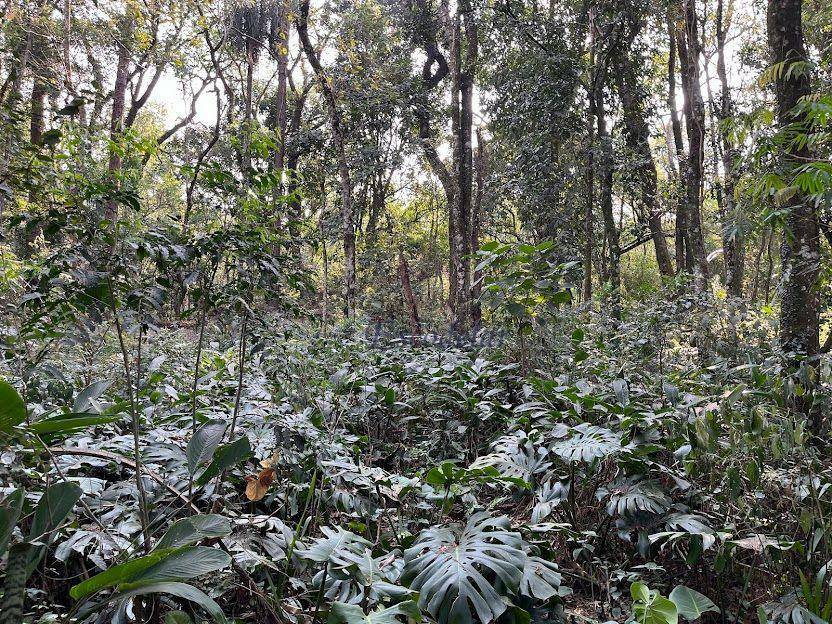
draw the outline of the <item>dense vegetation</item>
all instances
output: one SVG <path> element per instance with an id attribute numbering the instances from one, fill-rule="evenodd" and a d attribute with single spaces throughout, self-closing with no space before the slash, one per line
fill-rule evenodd
<path id="1" fill-rule="evenodd" d="M 832 268 L 832 5 L 822 0 L 631 0 L 299 0 L 4 0 L 0 31 L 0 623 L 255 622 L 290 624 L 478 624 L 739 622 L 821 624 L 832 622 L 832 520 L 830 275 Z"/>

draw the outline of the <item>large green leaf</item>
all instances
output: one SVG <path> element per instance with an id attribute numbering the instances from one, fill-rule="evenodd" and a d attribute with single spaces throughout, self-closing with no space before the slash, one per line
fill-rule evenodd
<path id="1" fill-rule="evenodd" d="M 621 448 L 620 436 L 609 429 L 593 425 L 582 423 L 573 428 L 573 434 L 570 438 L 557 442 L 551 447 L 551 451 L 558 455 L 565 461 L 591 462 L 596 459 L 603 458 L 618 452 Z"/>
<path id="2" fill-rule="evenodd" d="M 79 392 L 74 401 L 72 412 L 77 413 L 92 412 L 96 412 L 100 411 L 96 401 L 112 384 L 112 381 L 99 381 L 91 384 Z"/>
<path id="3" fill-rule="evenodd" d="M 402 620 L 406 622 L 411 619 L 417 622 L 421 622 L 421 614 L 415 601 L 409 600 L 389 607 L 381 607 L 365 615 L 361 606 L 339 602 L 334 603 L 331 608 L 327 624 L 398 624 Z"/>
<path id="4" fill-rule="evenodd" d="M 46 552 L 46 546 L 52 541 L 55 531 L 61 524 L 82 495 L 82 489 L 77 484 L 69 482 L 59 482 L 46 489 L 36 507 L 28 541 L 39 543 L 29 551 L 29 560 L 27 566 L 27 573 L 31 574 Z"/>
<path id="5" fill-rule="evenodd" d="M 40 435 L 59 433 L 70 433 L 90 426 L 110 423 L 119 420 L 122 416 L 114 414 L 107 415 L 103 414 L 71 413 L 51 417 L 40 420 L 29 425 L 28 429 Z"/>
<path id="6" fill-rule="evenodd" d="M 308 549 L 298 550 L 297 554 L 302 558 L 319 563 L 328 563 L 333 566 L 346 566 L 360 563 L 362 557 L 365 550 L 372 546 L 371 542 L 339 527 L 334 530 L 325 526 L 320 528 L 326 537 L 316 539 Z"/>
<path id="7" fill-rule="evenodd" d="M 545 560 L 539 557 L 528 556 L 525 563 L 519 593 L 525 596 L 545 601 L 557 595 L 567 595 L 570 590 L 561 587 L 562 577 L 556 564 Z"/>
<path id="8" fill-rule="evenodd" d="M 631 594 L 634 600 L 633 611 L 633 619 L 639 624 L 678 624 L 678 613 L 676 605 L 670 600 L 661 596 L 657 591 L 651 590 L 643 582 L 636 582 L 631 585 Z"/>
<path id="9" fill-rule="evenodd" d="M 182 548 L 159 550 L 147 555 L 113 567 L 73 587 L 70 591 L 70 595 L 77 600 L 107 587 L 118 587 L 122 589 L 132 589 L 138 583 L 143 584 L 185 580 L 227 567 L 231 561 L 230 555 L 220 550 L 207 547 L 186 547 Z"/>
<path id="10" fill-rule="evenodd" d="M 18 488 L 4 499 L 0 505 L 0 559 L 4 555 L 13 531 L 21 513 L 25 496 L 25 492 L 22 488 Z"/>
<path id="11" fill-rule="evenodd" d="M 212 458 L 213 454 L 223 437 L 226 429 L 226 425 L 223 421 L 217 420 L 211 420 L 202 425 L 193 435 L 187 446 L 186 452 L 188 464 L 189 472 L 193 476 L 196 472 L 197 468 Z"/>
<path id="12" fill-rule="evenodd" d="M 146 556 L 140 557 L 112 567 L 70 588 L 70 597 L 78 600 L 104 588 L 118 585 L 135 579 L 143 572 L 171 554 L 173 550 L 168 549 L 154 552 Z"/>
<path id="13" fill-rule="evenodd" d="M 226 517 L 216 514 L 209 514 L 205 515 L 198 515 L 182 519 L 173 523 L 153 549 L 160 550 L 191 545 L 203 539 L 225 537 L 231 533 L 231 525 Z"/>
<path id="14" fill-rule="evenodd" d="M 433 527 L 422 532 L 413 546 L 405 551 L 405 564 L 402 581 L 412 589 L 419 592 L 419 606 L 430 613 L 441 623 L 465 624 L 473 621 L 470 605 L 481 622 L 491 622 L 505 611 L 507 604 L 497 587 L 512 594 L 517 592 L 522 579 L 526 556 L 522 549 L 522 540 L 518 533 L 508 530 L 510 525 L 507 517 L 492 518 L 486 513 L 478 513 L 471 517 L 462 531 L 455 527 Z"/>
<path id="15" fill-rule="evenodd" d="M 26 417 L 26 408 L 23 400 L 15 388 L 3 380 L 0 380 L 0 433 L 10 433 L 14 427 L 24 421 Z"/>
<path id="16" fill-rule="evenodd" d="M 671 601 L 675 604 L 679 615 L 688 620 L 697 620 L 703 613 L 711 611 L 719 613 L 720 610 L 708 597 L 692 589 L 682 585 L 679 585 L 674 588 L 669 597 Z"/>
<path id="17" fill-rule="evenodd" d="M 107 598 L 106 602 L 112 602 L 118 600 L 128 600 L 137 596 L 159 593 L 163 593 L 181 598 L 197 604 L 201 607 L 219 624 L 227 624 L 228 621 L 218 604 L 206 594 L 200 590 L 188 584 L 176 582 L 159 582 L 140 585 L 125 591 L 116 593 Z M 100 603 L 95 606 L 96 610 L 100 607 Z"/>
<path id="18" fill-rule="evenodd" d="M 230 444 L 220 446 L 215 452 L 212 461 L 196 481 L 199 486 L 203 485 L 217 475 L 249 457 L 252 453 L 249 441 L 245 435 Z"/>

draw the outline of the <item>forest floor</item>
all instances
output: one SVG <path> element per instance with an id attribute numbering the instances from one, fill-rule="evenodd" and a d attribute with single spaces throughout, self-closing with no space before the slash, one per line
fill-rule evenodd
<path id="1" fill-rule="evenodd" d="M 348 616 L 333 605 L 344 602 L 368 610 L 415 599 L 424 615 L 445 622 L 455 608 L 462 619 L 558 619 L 564 614 L 586 621 L 625 620 L 632 612 L 631 585 L 642 583 L 666 596 L 679 584 L 700 593 L 711 619 L 747 621 L 760 617 L 805 623 L 823 614 L 824 603 L 813 607 L 813 577 L 823 578 L 830 559 L 827 530 L 832 466 L 808 440 L 804 425 L 785 409 L 777 359 L 766 352 L 766 319 L 712 314 L 708 364 L 696 361 L 706 344 L 690 347 L 680 318 L 659 324 L 647 313 L 619 326 L 600 319 L 568 317 L 541 330 L 524 356 L 509 342 L 482 349 L 378 340 L 362 328 L 319 330 L 272 319 L 249 323 L 243 343 L 238 323 L 222 332 L 209 331 L 196 367 L 197 331 L 167 327 L 143 339 L 141 359 L 129 359 L 131 378 L 140 380 L 138 393 L 131 398 L 118 341 L 102 328 L 56 350 L 25 374 L 29 418 L 0 456 L 0 495 L 24 487 L 33 506 L 47 486 L 64 481 L 81 487 L 80 505 L 51 538 L 51 550 L 29 579 L 27 609 L 43 622 L 68 614 L 132 613 L 129 578 L 70 594 L 72 586 L 169 543 L 171 528 L 191 517 L 216 519 L 220 528 L 183 543 L 222 548 L 234 560 L 207 577 L 180 565 L 162 581 L 189 580 L 228 616 L 249 621 L 264 610 L 292 622 Z M 161 601 L 161 613 L 190 603 L 169 595 Z M 143 469 L 143 493 L 135 486 L 135 459 Z M 23 378 L 10 368 L 6 379 L 20 385 Z M 732 359 L 725 349 L 743 350 L 745 358 Z"/>

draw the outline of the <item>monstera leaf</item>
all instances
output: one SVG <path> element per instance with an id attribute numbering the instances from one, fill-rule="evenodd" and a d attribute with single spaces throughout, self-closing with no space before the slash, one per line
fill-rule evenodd
<path id="1" fill-rule="evenodd" d="M 605 487 L 599 489 L 597 495 L 599 500 L 610 497 L 606 507 L 608 515 L 616 515 L 633 514 L 639 512 L 648 512 L 656 514 L 665 513 L 671 506 L 670 500 L 660 485 L 654 481 L 639 481 L 630 479 L 616 481 Z"/>
<path id="2" fill-rule="evenodd" d="M 367 548 L 372 546 L 371 542 L 339 527 L 335 529 L 328 527 L 320 527 L 325 537 L 316 539 L 308 549 L 298 550 L 297 554 L 302 558 L 319 563 L 326 563 L 333 567 L 345 567 L 359 564 Z"/>
<path id="3" fill-rule="evenodd" d="M 572 429 L 574 435 L 564 440 L 558 441 L 551 447 L 551 451 L 567 462 L 590 462 L 596 459 L 607 457 L 616 453 L 621 449 L 621 441 L 619 435 L 608 429 L 583 423 Z"/>
<path id="4" fill-rule="evenodd" d="M 487 513 L 478 513 L 471 517 L 466 526 L 460 531 L 458 527 L 433 527 L 422 532 L 413 546 L 405 551 L 405 564 L 402 581 L 412 589 L 419 592 L 419 606 L 429 612 L 441 624 L 464 624 L 474 621 L 471 606 L 480 622 L 491 622 L 504 612 L 507 606 L 503 595 L 495 589 L 495 581 L 500 580 L 503 592 L 516 593 L 522 580 L 526 559 L 520 534 L 510 531 L 508 517 L 491 518 Z"/>
<path id="5" fill-rule="evenodd" d="M 541 488 L 535 493 L 536 499 L 536 503 L 532 510 L 531 520 L 533 524 L 537 524 L 549 516 L 555 507 L 568 498 L 569 489 L 568 486 L 559 481 L 553 483 L 549 482 L 543 484 Z"/>
<path id="6" fill-rule="evenodd" d="M 562 596 L 567 595 L 572 591 L 567 588 L 561 586 L 562 577 L 555 563 L 547 561 L 537 556 L 529 556 L 526 560 L 523 572 L 519 593 L 525 596 L 545 601 L 557 595 Z"/>
<path id="7" fill-rule="evenodd" d="M 536 445 L 523 434 L 501 437 L 493 446 L 493 453 L 479 457 L 472 463 L 471 468 L 479 468 L 492 467 L 496 468 L 502 477 L 529 483 L 533 481 L 535 476 L 545 472 L 551 465 L 551 461 L 548 461 L 548 451 L 545 447 Z"/>
<path id="8" fill-rule="evenodd" d="M 330 600 L 352 604 L 376 604 L 384 597 L 398 601 L 406 598 L 412 594 L 411 590 L 397 584 L 403 565 L 398 550 L 375 558 L 368 548 L 356 563 L 346 566 L 328 566 L 326 575 L 322 569 L 313 577 L 313 587 L 318 588 L 324 583 L 324 595 Z"/>
<path id="9" fill-rule="evenodd" d="M 332 605 L 327 624 L 397 624 L 411 620 L 421 622 L 421 615 L 417 606 L 411 599 L 390 607 L 382 607 L 366 615 L 358 605 L 348 604 L 337 602 Z"/>

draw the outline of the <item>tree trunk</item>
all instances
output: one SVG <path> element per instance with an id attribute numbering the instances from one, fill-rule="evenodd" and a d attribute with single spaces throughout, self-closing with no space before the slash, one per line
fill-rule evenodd
<path id="1" fill-rule="evenodd" d="M 632 64 L 624 49 L 615 58 L 616 81 L 622 104 L 626 142 L 634 160 L 630 169 L 638 186 L 642 204 L 647 216 L 647 223 L 654 246 L 656 259 L 659 271 L 663 277 L 671 277 L 673 273 L 672 263 L 662 228 L 662 211 L 658 201 L 657 178 L 656 168 L 649 142 L 649 129 L 646 118 L 644 104 Z"/>
<path id="2" fill-rule="evenodd" d="M 704 145 L 705 133 L 704 104 L 701 91 L 699 61 L 700 47 L 695 0 L 681 0 L 683 28 L 676 28 L 677 43 L 684 95 L 684 109 L 689 148 L 688 153 L 688 167 L 686 185 L 686 226 L 697 290 L 705 290 L 709 273 L 705 247 L 701 216 L 702 192 L 704 169 Z"/>
<path id="3" fill-rule="evenodd" d="M 404 255 L 403 249 L 399 247 L 399 256 L 398 271 L 408 315 L 411 334 L 411 339 L 414 345 L 417 343 L 421 334 L 421 325 L 414 295 L 412 290 L 408 265 Z"/>
<path id="4" fill-rule="evenodd" d="M 594 114 L 596 122 L 599 150 L 598 168 L 600 201 L 609 258 L 607 273 L 610 289 L 611 314 L 613 318 L 620 319 L 621 315 L 620 297 L 621 293 L 620 264 L 621 253 L 619 239 L 619 232 L 614 219 L 612 195 L 613 175 L 612 141 L 606 126 L 605 109 L 603 94 L 603 80 L 598 79 L 596 83 L 594 98 Z"/>
<path id="5" fill-rule="evenodd" d="M 30 121 L 30 141 L 33 146 L 41 146 L 44 127 L 44 120 L 46 89 L 46 84 L 42 76 L 35 74 L 31 96 Z M 34 245 L 41 231 L 40 226 L 33 223 L 27 225 L 24 237 L 23 256 L 28 259 L 34 253 Z M 33 212 L 39 199 L 37 185 L 33 185 L 28 194 L 29 212 Z"/>
<path id="6" fill-rule="evenodd" d="M 474 166 L 476 181 L 476 189 L 471 220 L 471 247 L 473 255 L 479 250 L 483 216 L 483 207 L 485 192 L 485 184 L 488 168 L 488 157 L 487 146 L 481 129 L 477 128 L 476 132 L 477 138 L 477 150 Z M 472 276 L 471 295 L 471 315 L 472 327 L 476 330 L 480 328 L 482 323 L 482 312 L 481 305 L 479 300 L 482 292 L 482 272 L 475 269 Z M 475 257 L 473 262 L 478 263 Z"/>
<path id="7" fill-rule="evenodd" d="M 583 303 L 589 303 L 592 298 L 592 260 L 594 243 L 593 238 L 593 211 L 595 199 L 595 192 L 594 149 L 593 145 L 595 138 L 595 119 L 589 114 L 588 125 L 588 147 L 586 151 L 585 180 L 585 202 L 583 220 L 583 230 L 584 242 L 582 263 L 583 267 L 582 296 Z"/>
<path id="8" fill-rule="evenodd" d="M 277 81 L 277 90 L 275 98 L 275 131 L 277 135 L 277 144 L 274 156 L 274 163 L 278 173 L 285 168 L 287 117 L 287 93 L 288 71 L 288 10 L 287 1 L 282 1 L 278 10 L 277 24 L 278 34 L 274 52 L 277 59 L 278 70 Z"/>
<path id="9" fill-rule="evenodd" d="M 309 0 L 302 0 L 296 26 L 306 56 L 315 73 L 328 109 L 331 129 L 338 159 L 341 190 L 342 237 L 344 253 L 344 313 L 346 318 L 355 319 L 356 280 L 356 264 L 355 231 L 352 201 L 352 186 L 346 152 L 342 116 L 337 104 L 333 88 L 310 41 L 308 32 Z"/>
<path id="10" fill-rule="evenodd" d="M 675 172 L 676 178 L 677 204 L 676 211 L 674 244 L 675 250 L 676 270 L 677 274 L 690 269 L 688 235 L 687 230 L 687 203 L 685 199 L 686 181 L 688 177 L 687 170 L 687 159 L 685 152 L 682 134 L 681 120 L 676 101 L 676 20 L 674 8 L 672 5 L 668 10 L 667 19 L 667 25 L 669 41 L 668 78 L 668 105 L 670 112 L 670 121 L 672 133 L 673 150 L 678 168 Z M 670 158 L 671 164 L 674 159 Z"/>
<path id="11" fill-rule="evenodd" d="M 813 357 L 819 352 L 819 320 L 820 302 L 816 283 L 819 275 L 820 241 L 818 215 L 808 198 L 798 191 L 787 203 L 786 232 L 781 249 L 783 289 L 780 316 L 780 344 L 795 366 L 801 357 Z M 769 0 L 767 15 L 769 45 L 773 64 L 786 64 L 801 63 L 807 61 L 802 28 L 802 0 Z M 810 77 L 805 69 L 793 66 L 777 72 L 776 83 L 777 117 L 781 128 L 804 121 L 792 113 L 799 100 L 811 94 Z M 795 168 L 811 157 L 807 147 L 786 141 L 780 167 L 792 175 Z"/>
<path id="12" fill-rule="evenodd" d="M 722 149 L 724 204 L 723 243 L 726 272 L 726 286 L 730 295 L 737 297 L 742 297 L 745 261 L 745 248 L 743 232 L 738 217 L 738 207 L 735 200 L 736 181 L 738 177 L 737 166 L 737 155 L 727 123 L 733 117 L 733 104 L 727 78 L 725 55 L 726 34 L 724 21 L 723 0 L 717 0 L 716 30 L 717 44 L 717 72 L 721 89 L 719 106 L 717 110 L 717 116 L 720 122 L 720 134 Z"/>
<path id="13" fill-rule="evenodd" d="M 110 124 L 110 140 L 113 147 L 119 142 L 123 127 L 130 55 L 129 42 L 132 32 L 130 17 L 124 16 L 124 25 L 121 29 L 121 38 L 117 42 L 118 48 L 116 72 L 113 93 L 113 100 Z M 111 147 L 109 156 L 108 167 L 110 181 L 115 191 L 119 186 L 119 178 L 122 166 L 122 161 L 118 149 Z M 104 218 L 115 226 L 118 215 L 118 206 L 115 199 L 110 199 L 106 202 Z"/>

